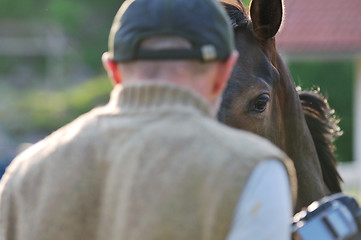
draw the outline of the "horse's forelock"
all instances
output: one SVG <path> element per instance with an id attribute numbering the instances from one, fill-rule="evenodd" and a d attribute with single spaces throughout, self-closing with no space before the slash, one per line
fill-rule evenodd
<path id="1" fill-rule="evenodd" d="M 221 2 L 225 8 L 225 9 L 229 16 L 231 20 L 233 28 L 242 27 L 240 26 L 248 25 L 250 21 L 249 18 L 248 12 L 246 8 L 240 1 L 235 1 L 238 3 L 232 3 L 231 5 L 230 1 L 221 1 Z"/>

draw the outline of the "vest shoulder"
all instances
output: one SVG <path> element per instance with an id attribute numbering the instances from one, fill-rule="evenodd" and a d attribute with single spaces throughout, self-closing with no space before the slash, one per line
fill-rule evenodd
<path id="1" fill-rule="evenodd" d="M 91 143 L 95 144 L 98 131 L 96 127 L 98 115 L 102 110 L 99 108 L 84 114 L 73 121 L 57 130 L 38 142 L 32 145 L 17 155 L 12 161 L 6 170 L 5 175 L 15 177 L 15 176 L 24 178 L 28 175 L 41 174 L 42 170 L 49 168 L 49 165 L 55 164 L 64 165 L 74 155 L 76 155 L 76 151 L 86 153 L 80 149 L 83 147 L 91 147 Z M 75 154 L 68 154 L 72 152 Z"/>
<path id="2" fill-rule="evenodd" d="M 243 154 L 247 152 L 251 154 L 256 153 L 260 155 L 265 155 L 274 156 L 278 158 L 287 158 L 284 152 L 267 139 L 247 131 L 236 129 L 225 125 L 214 120 L 204 120 L 198 128 L 202 135 L 208 135 L 209 141 L 211 141 L 215 144 L 221 145 L 227 148 L 232 149 L 236 152 Z"/>

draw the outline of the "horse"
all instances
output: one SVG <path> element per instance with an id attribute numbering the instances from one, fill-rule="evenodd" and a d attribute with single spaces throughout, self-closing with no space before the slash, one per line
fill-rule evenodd
<path id="1" fill-rule="evenodd" d="M 219 0 L 225 8 L 230 18 L 234 30 L 236 47 L 240 56 L 222 96 L 219 110 L 217 116 L 218 120 L 232 127 L 252 132 L 268 139 L 285 152 L 293 162 L 296 170 L 298 185 L 297 199 L 295 211 L 299 211 L 314 201 L 318 200 L 327 195 L 341 191 L 340 184 L 342 180 L 336 168 L 336 162 L 334 141 L 341 133 L 338 123 L 326 99 L 316 91 L 305 92 L 297 90 L 288 68 L 277 51 L 275 41 L 275 36 L 281 26 L 283 15 L 283 0 L 252 0 L 249 12 L 239 0 Z"/>

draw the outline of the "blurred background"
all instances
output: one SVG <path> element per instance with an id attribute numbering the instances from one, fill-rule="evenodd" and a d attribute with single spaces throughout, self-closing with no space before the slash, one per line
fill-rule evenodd
<path id="1" fill-rule="evenodd" d="M 104 1 L 90 0 L 40 0 L 36 1 L 18 0 L 0 0 L 0 128 L 0 174 L 15 155 L 29 144 L 34 143 L 42 138 L 95 106 L 105 104 L 109 98 L 109 93 L 112 87 L 106 76 L 101 63 L 101 54 L 107 50 L 107 39 L 113 18 L 123 1 L 119 0 L 108 0 Z"/>
<path id="2" fill-rule="evenodd" d="M 34 143 L 93 107 L 104 104 L 108 101 L 111 84 L 107 78 L 101 64 L 101 54 L 107 50 L 107 38 L 113 18 L 123 1 L 119 0 L 98 1 L 94 0 L 37 0 L 36 2 L 24 0 L 0 0 L 0 149 L 0 176 L 6 166 L 19 151 Z M 282 30 L 277 36 L 277 46 L 288 65 L 296 84 L 306 90 L 319 89 L 322 94 L 327 97 L 331 106 L 340 120 L 340 126 L 344 133 L 336 142 L 338 159 L 341 163 L 343 176 L 353 187 L 358 186 L 361 181 L 355 171 L 361 161 L 361 131 L 359 125 L 361 121 L 361 29 L 361 0 L 355 0 L 284 0 L 286 12 Z M 248 5 L 249 1 L 242 2 Z"/>
<path id="3" fill-rule="evenodd" d="M 296 85 L 305 90 L 319 89 L 322 94 L 327 97 L 329 104 L 335 111 L 336 117 L 340 119 L 339 125 L 344 134 L 336 140 L 336 150 L 337 158 L 340 162 L 339 169 L 345 183 L 342 189 L 356 196 L 360 201 L 361 171 L 361 56 L 361 0 L 347 0 L 343 1 L 333 0 L 284 0 L 285 6 L 285 18 L 281 30 L 276 37 L 277 46 L 289 67 Z"/>

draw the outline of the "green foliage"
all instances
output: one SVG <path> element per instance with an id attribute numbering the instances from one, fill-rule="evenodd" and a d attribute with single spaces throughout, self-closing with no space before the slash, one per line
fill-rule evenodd
<path id="1" fill-rule="evenodd" d="M 69 41 L 83 62 L 91 68 L 98 75 L 102 69 L 99 59 L 102 53 L 107 50 L 107 41 L 112 21 L 123 0 L 109 0 L 105 1 L 85 0 L 79 0 L 75 1 L 69 0 L 39 0 L 35 1 L 20 0 L 0 1 L 0 21 L 25 21 L 29 20 L 55 24 L 62 27 Z"/>
<path id="2" fill-rule="evenodd" d="M 242 4 L 243 3 L 248 6 L 249 6 L 249 5 L 251 1 L 252 0 L 242 0 Z"/>
<path id="3" fill-rule="evenodd" d="M 336 152 L 340 161 L 353 161 L 353 117 L 353 82 L 354 66 L 352 61 L 331 61 L 329 62 L 294 62 L 289 64 L 290 70 L 297 85 L 302 87 L 302 89 L 310 90 L 320 87 L 321 92 L 328 100 L 331 107 L 335 110 L 336 114 L 341 120 L 339 124 L 344 133 L 336 142 L 337 151 Z"/>
<path id="4" fill-rule="evenodd" d="M 81 26 L 82 20 L 85 16 L 85 12 L 84 10 L 89 8 L 84 8 L 84 4 L 83 4 L 79 1 L 61 0 L 63 1 L 50 1 L 48 5 L 47 14 L 48 17 L 55 22 L 59 23 L 69 31 L 74 31 L 80 28 Z"/>
<path id="5" fill-rule="evenodd" d="M 112 87 L 110 81 L 104 77 L 100 77 L 79 85 L 65 89 L 53 91 L 40 89 L 24 90 L 17 90 L 10 87 L 1 87 L 2 97 L 6 104 L 0 106 L 0 114 L 2 118 L 0 123 L 4 124 L 12 135 L 20 135 L 29 132 L 40 132 L 49 133 L 68 123 L 80 115 L 97 106 L 107 104 L 110 92 Z"/>
<path id="6" fill-rule="evenodd" d="M 18 0 L 12 0 L 10 1 L 2 0 L 0 8 L 0 14 L 1 18 L 28 18 L 33 14 L 31 14 L 35 9 L 34 3 L 32 1 Z M 4 1 L 5 2 L 7 3 L 5 5 Z"/>

